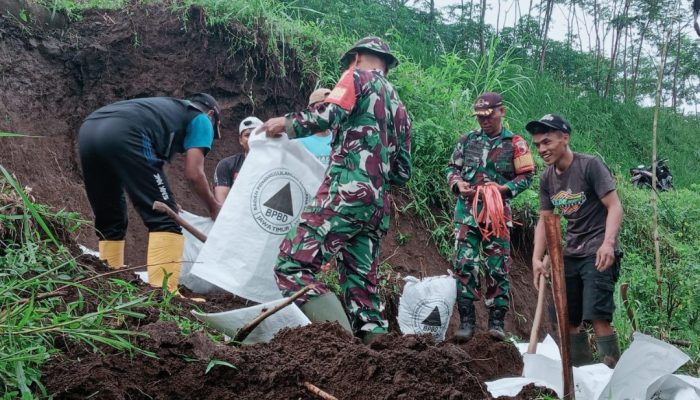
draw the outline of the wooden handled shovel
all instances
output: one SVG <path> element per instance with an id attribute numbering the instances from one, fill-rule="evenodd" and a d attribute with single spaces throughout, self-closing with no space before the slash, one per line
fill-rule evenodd
<path id="1" fill-rule="evenodd" d="M 539 336 L 539 330 L 541 323 L 545 293 L 546 278 L 543 273 L 539 278 L 538 285 L 538 296 L 536 309 L 530 336 L 530 341 L 528 347 L 527 353 L 531 354 L 535 354 L 537 348 Z M 550 260 L 548 255 L 545 255 L 543 261 L 546 269 L 549 269 Z"/>
<path id="2" fill-rule="evenodd" d="M 181 226 L 202 242 L 206 242 L 208 236 L 193 226 L 188 222 L 181 217 L 166 204 L 158 201 L 153 202 L 153 210 L 165 213 L 178 223 Z"/>
<path id="3" fill-rule="evenodd" d="M 563 384 L 563 400 L 574 400 L 573 372 L 570 352 L 569 325 L 568 310 L 566 300 L 566 287 L 563 256 L 561 246 L 561 240 L 560 215 L 549 214 L 544 216 L 545 231 L 548 250 L 552 267 L 551 272 L 553 296 L 557 315 L 560 350 L 562 362 Z"/>

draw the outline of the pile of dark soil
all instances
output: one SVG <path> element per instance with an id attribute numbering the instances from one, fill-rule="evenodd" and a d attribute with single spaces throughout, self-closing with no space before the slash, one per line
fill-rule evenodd
<path id="1" fill-rule="evenodd" d="M 302 386 L 308 382 L 341 399 L 490 399 L 483 382 L 498 377 L 519 375 L 522 368 L 521 358 L 514 346 L 483 336 L 476 336 L 467 347 L 449 343 L 435 344 L 430 336 L 403 336 L 391 334 L 366 347 L 336 324 L 314 324 L 301 328 L 283 330 L 269 343 L 237 348 L 211 342 L 202 333 L 183 338 L 173 323 L 156 322 L 141 329 L 150 336 L 139 339 L 138 345 L 159 355 L 157 360 L 136 354 L 67 354 L 51 363 L 45 380 L 49 393 L 60 399 L 81 399 L 86 397 L 106 399 L 162 399 L 185 398 L 218 399 L 309 399 L 316 398 Z M 529 388 L 528 396 L 540 389 Z M 518 399 L 532 399 L 521 394 Z M 222 365 L 222 361 L 235 366 Z"/>

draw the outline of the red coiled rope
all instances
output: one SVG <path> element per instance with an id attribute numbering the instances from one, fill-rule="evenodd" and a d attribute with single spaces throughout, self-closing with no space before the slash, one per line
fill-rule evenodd
<path id="1" fill-rule="evenodd" d="M 484 240 L 488 240 L 492 236 L 499 238 L 503 238 L 507 237 L 508 231 L 507 221 L 504 212 L 504 207 L 502 198 L 497 185 L 480 185 L 475 188 L 476 192 L 473 198 L 472 211 L 475 215 L 478 226 Z M 481 198 L 481 211 L 477 213 L 479 202 Z"/>

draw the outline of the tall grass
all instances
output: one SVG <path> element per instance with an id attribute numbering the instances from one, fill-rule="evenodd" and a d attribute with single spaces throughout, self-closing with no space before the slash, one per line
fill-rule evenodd
<path id="1" fill-rule="evenodd" d="M 55 342 L 59 339 L 82 343 L 97 349 L 97 345 L 107 345 L 120 350 L 137 351 L 128 338 L 135 334 L 123 328 L 124 319 L 144 317 L 137 309 L 147 304 L 147 299 L 132 296 L 126 288 L 108 284 L 106 291 L 97 291 L 75 281 L 83 274 L 77 262 L 49 227 L 58 226 L 71 230 L 65 223 L 75 217 L 60 213 L 53 213 L 43 206 L 33 203 L 18 182 L 0 165 L 3 174 L 0 178 L 0 333 L 0 391 L 3 399 L 17 398 L 30 399 L 38 391 L 43 396 L 47 395 L 41 381 L 40 367 L 56 350 Z"/>

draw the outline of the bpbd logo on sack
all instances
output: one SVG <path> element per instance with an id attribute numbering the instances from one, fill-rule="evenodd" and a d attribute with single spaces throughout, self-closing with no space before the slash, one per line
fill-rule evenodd
<path id="1" fill-rule="evenodd" d="M 430 298 L 420 300 L 414 307 L 412 314 L 412 321 L 415 333 L 429 333 L 433 335 L 438 339 L 443 339 L 449 322 L 448 320 L 449 316 L 450 306 L 443 298 Z"/>
<path id="2" fill-rule="evenodd" d="M 286 234 L 290 229 L 292 223 L 296 221 L 305 205 L 310 200 L 309 195 L 299 180 L 288 169 L 278 168 L 269 171 L 258 180 L 253 189 L 251 200 L 251 212 L 257 224 L 268 233 L 279 235 Z"/>

